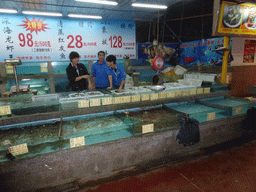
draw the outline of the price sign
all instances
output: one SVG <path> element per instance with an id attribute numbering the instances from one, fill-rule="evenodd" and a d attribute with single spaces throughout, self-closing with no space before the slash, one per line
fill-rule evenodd
<path id="1" fill-rule="evenodd" d="M 149 94 L 142 94 L 141 99 L 142 101 L 149 100 L 150 96 Z"/>
<path id="2" fill-rule="evenodd" d="M 70 146 L 71 148 L 83 146 L 85 145 L 85 142 L 84 137 L 78 137 L 76 138 L 71 138 L 70 141 Z"/>
<path id="3" fill-rule="evenodd" d="M 215 118 L 215 112 L 211 113 L 208 113 L 207 116 L 207 121 L 212 120 L 216 119 Z"/>
<path id="4" fill-rule="evenodd" d="M 112 98 L 111 97 L 109 98 L 102 98 L 102 105 L 111 105 L 112 103 Z"/>
<path id="5" fill-rule="evenodd" d="M 10 65 L 6 65 L 6 74 L 13 74 L 14 73 L 13 68 L 14 67 Z"/>
<path id="6" fill-rule="evenodd" d="M 3 38 L 0 39 L 0 43 L 2 46 L 0 57 L 0 62 L 4 62 L 4 59 L 11 57 L 14 58 L 18 58 L 22 60 L 22 62 L 69 61 L 68 54 L 72 51 L 78 52 L 81 56 L 81 60 L 97 60 L 97 53 L 99 49 L 109 53 L 116 53 L 117 59 L 121 59 L 126 55 L 132 59 L 136 59 L 136 41 L 135 36 L 136 32 L 135 21 L 107 20 L 73 19 L 71 20 L 67 18 L 51 18 L 43 16 L 34 16 L 14 15 L 0 14 L 1 26 L 1 30 L 3 33 Z M 41 67 L 41 72 L 46 72 L 48 71 L 47 67 Z"/>
<path id="7" fill-rule="evenodd" d="M 48 70 L 47 63 L 42 63 L 40 64 L 41 68 L 41 72 L 48 72 Z"/>
<path id="8" fill-rule="evenodd" d="M 197 90 L 195 89 L 190 89 L 190 95 L 196 95 L 197 94 Z"/>
<path id="9" fill-rule="evenodd" d="M 156 94 L 151 94 L 150 97 L 151 100 L 157 100 L 159 95 L 157 94 L 159 93 L 154 93 Z"/>
<path id="10" fill-rule="evenodd" d="M 41 72 L 48 72 L 48 68 L 41 68 Z"/>
<path id="11" fill-rule="evenodd" d="M 160 92 L 159 94 L 159 98 L 162 99 L 167 97 L 167 93 L 165 92 Z"/>
<path id="12" fill-rule="evenodd" d="M 14 146 L 11 146 L 10 148 L 11 150 L 10 153 L 13 153 L 11 154 L 15 156 L 23 154 L 28 153 L 28 148 L 26 143 L 23 144 Z"/>
<path id="13" fill-rule="evenodd" d="M 114 104 L 120 104 L 124 101 L 122 101 L 122 97 L 114 97 L 113 100 L 114 100 Z"/>
<path id="14" fill-rule="evenodd" d="M 99 106 L 101 105 L 100 99 L 91 99 L 90 102 L 90 107 Z"/>
<path id="15" fill-rule="evenodd" d="M 130 96 L 126 96 L 124 97 L 123 98 L 123 103 L 127 103 L 131 102 L 131 97 Z"/>
<path id="16" fill-rule="evenodd" d="M 133 101 L 131 102 L 139 102 L 140 100 L 140 95 L 133 95 L 131 100 Z"/>
<path id="17" fill-rule="evenodd" d="M 89 100 L 78 100 L 78 108 L 84 108 L 89 107 Z"/>
<path id="18" fill-rule="evenodd" d="M 239 108 L 235 108 L 235 115 L 243 113 L 242 112 L 242 107 L 237 107 Z"/>
<path id="19" fill-rule="evenodd" d="M 178 97 L 182 96 L 182 91 L 180 90 L 178 91 L 176 91 L 176 97 Z"/>
<path id="20" fill-rule="evenodd" d="M 184 90 L 182 94 L 184 95 L 182 96 L 189 96 L 190 92 L 190 90 Z"/>
<path id="21" fill-rule="evenodd" d="M 197 90 L 197 94 L 203 94 L 204 90 L 203 88 L 198 88 Z"/>
<path id="22" fill-rule="evenodd" d="M 151 132 L 155 131 L 154 130 L 154 124 L 149 124 L 147 125 L 143 125 L 142 128 L 142 132 L 143 134 Z"/>
<path id="23" fill-rule="evenodd" d="M 1 106 L 0 109 L 0 116 L 4 115 L 8 115 L 11 114 L 11 110 L 9 105 L 7 106 Z"/>
<path id="24" fill-rule="evenodd" d="M 204 93 L 207 94 L 205 93 L 210 93 L 210 88 L 204 88 Z"/>
<path id="25" fill-rule="evenodd" d="M 176 96 L 176 91 L 171 91 L 173 92 L 167 92 L 167 98 L 172 98 Z"/>

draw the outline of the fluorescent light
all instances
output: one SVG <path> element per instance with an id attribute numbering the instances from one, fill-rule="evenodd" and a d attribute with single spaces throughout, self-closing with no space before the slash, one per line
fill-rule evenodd
<path id="1" fill-rule="evenodd" d="M 162 9 L 167 9 L 167 6 L 163 5 L 148 4 L 134 3 L 132 3 L 132 6 L 146 8 Z"/>
<path id="2" fill-rule="evenodd" d="M 74 14 L 68 14 L 68 17 L 82 18 L 86 18 L 97 19 L 102 19 L 102 16 L 98 16 L 88 15 Z"/>
<path id="3" fill-rule="evenodd" d="M 109 1 L 97 0 L 74 0 L 77 1 L 82 2 L 95 3 L 99 4 L 114 5 L 118 5 L 118 3 L 113 1 Z"/>
<path id="4" fill-rule="evenodd" d="M 60 17 L 63 15 L 60 13 L 46 12 L 42 12 L 28 11 L 22 11 L 23 14 L 34 15 L 50 16 L 56 16 Z"/>
<path id="5" fill-rule="evenodd" d="M 17 10 L 13 9 L 4 9 L 0 8 L 0 12 L 5 13 L 17 13 Z"/>

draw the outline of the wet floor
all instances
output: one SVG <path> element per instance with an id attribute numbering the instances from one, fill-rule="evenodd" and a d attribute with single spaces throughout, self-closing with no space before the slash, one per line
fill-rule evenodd
<path id="1" fill-rule="evenodd" d="M 78 187 L 80 188 L 73 191 L 82 192 L 104 192 L 108 191 L 115 192 L 150 192 L 154 191 L 167 192 L 171 191 L 180 192 L 200 192 L 204 191 L 211 192 L 256 192 L 256 138 L 254 134 L 253 141 L 251 137 L 241 142 L 235 141 L 233 143 L 225 144 L 209 148 L 210 149 L 204 149 L 204 155 L 197 155 L 175 163 L 169 163 L 163 166 L 146 171 L 142 173 L 130 174 L 130 175 L 117 178 L 106 181 L 100 181 L 93 184 L 91 183 L 86 183 Z"/>

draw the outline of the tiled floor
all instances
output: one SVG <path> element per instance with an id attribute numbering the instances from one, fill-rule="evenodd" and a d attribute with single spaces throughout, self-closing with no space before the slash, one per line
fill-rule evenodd
<path id="1" fill-rule="evenodd" d="M 223 147 L 221 151 L 216 152 L 205 155 L 184 160 L 181 162 L 172 163 L 159 168 L 138 174 L 105 183 L 99 183 L 96 185 L 89 187 L 85 185 L 80 187 L 77 191 L 82 192 L 104 192 L 108 191 L 113 192 L 152 192 L 156 191 L 167 192 L 171 191 L 180 192 L 226 192 L 256 192 L 256 139 L 243 144 L 239 144 L 235 147 L 233 142 L 232 147 Z"/>

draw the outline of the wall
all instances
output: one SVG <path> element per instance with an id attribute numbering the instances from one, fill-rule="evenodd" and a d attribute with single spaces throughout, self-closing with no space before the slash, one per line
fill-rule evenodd
<path id="1" fill-rule="evenodd" d="M 254 53 L 254 62 L 251 62 L 247 63 L 243 62 L 244 55 L 245 41 L 246 40 L 255 40 L 256 42 L 256 38 L 244 38 L 236 37 L 232 37 L 232 54 L 234 59 L 231 63 L 231 66 L 243 66 L 256 65 L 256 61 L 255 52 Z"/>

